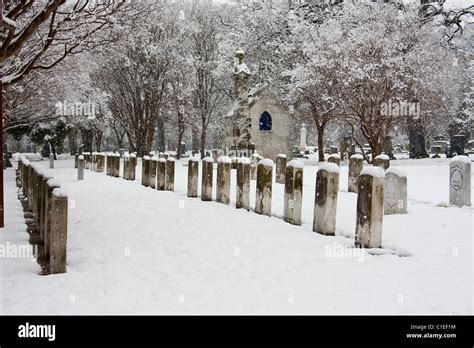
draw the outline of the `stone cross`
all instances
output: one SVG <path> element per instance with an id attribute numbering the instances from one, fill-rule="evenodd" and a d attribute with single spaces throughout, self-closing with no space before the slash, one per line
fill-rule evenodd
<path id="1" fill-rule="evenodd" d="M 284 202 L 284 209 L 283 220 L 292 224 L 297 225 L 301 225 L 302 206 L 303 184 L 303 174 L 304 162 L 297 160 L 291 160 L 286 167 L 285 179 Z"/>
<path id="2" fill-rule="evenodd" d="M 356 247 L 371 248 L 382 248 L 382 232 L 384 200 L 384 188 L 385 174 L 382 168 L 378 167 L 366 167 L 360 174 L 358 182 L 357 215 L 355 242 Z"/>
<path id="3" fill-rule="evenodd" d="M 323 163 L 318 168 L 316 180 L 316 189 L 314 210 L 313 231 L 325 235 L 335 235 L 336 229 L 336 219 L 339 183 L 339 166 L 334 163 Z"/>
<path id="4" fill-rule="evenodd" d="M 449 201 L 451 205 L 455 205 L 459 207 L 466 206 L 471 206 L 471 162 L 469 156 L 456 156 L 451 159 L 450 165 L 450 169 L 449 186 L 450 188 Z"/>

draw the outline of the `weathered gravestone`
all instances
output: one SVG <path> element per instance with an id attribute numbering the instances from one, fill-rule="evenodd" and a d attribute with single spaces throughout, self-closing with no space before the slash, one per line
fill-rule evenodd
<path id="1" fill-rule="evenodd" d="M 358 186 L 357 181 L 358 183 L 358 178 L 363 168 L 363 156 L 359 154 L 355 154 L 350 157 L 349 164 L 348 188 L 348 192 L 353 192 L 357 193 Z"/>
<path id="2" fill-rule="evenodd" d="M 355 244 L 357 247 L 372 248 L 381 248 L 384 200 L 384 179 L 385 173 L 381 167 L 368 167 L 363 169 L 359 176 L 358 185 L 357 212 L 357 217 L 355 239 Z"/>
<path id="3" fill-rule="evenodd" d="M 123 179 L 125 180 L 130 180 L 130 155 L 126 154 L 124 156 Z"/>
<path id="4" fill-rule="evenodd" d="M 284 154 L 280 154 L 276 157 L 275 170 L 276 168 L 275 182 L 281 184 L 285 184 L 285 175 L 287 163 L 287 156 Z"/>
<path id="5" fill-rule="evenodd" d="M 216 201 L 225 204 L 230 204 L 230 192 L 231 170 L 231 159 L 226 156 L 222 156 L 218 159 L 217 172 L 217 184 Z"/>
<path id="6" fill-rule="evenodd" d="M 339 154 L 333 154 L 328 157 L 328 162 L 331 163 L 335 164 L 339 166 L 340 166 L 341 159 Z"/>
<path id="7" fill-rule="evenodd" d="M 157 179 L 157 189 L 161 191 L 165 190 L 166 188 L 166 159 L 163 157 L 158 159 Z"/>
<path id="8" fill-rule="evenodd" d="M 451 205 L 455 205 L 459 207 L 466 206 L 471 206 L 471 162 L 469 156 L 456 156 L 451 159 L 450 165 L 450 178 L 449 176 L 450 192 L 449 201 Z"/>
<path id="9" fill-rule="evenodd" d="M 198 188 L 199 166 L 199 158 L 195 156 L 194 156 L 189 159 L 188 164 L 188 176 L 187 195 L 188 197 L 192 197 L 194 198 L 198 197 Z"/>
<path id="10" fill-rule="evenodd" d="M 376 156 L 373 162 L 373 165 L 379 167 L 384 168 L 382 169 L 387 170 L 390 166 L 390 159 L 388 155 L 382 154 L 377 156 Z"/>
<path id="11" fill-rule="evenodd" d="M 301 225 L 302 206 L 303 184 L 303 174 L 304 162 L 297 160 L 291 160 L 286 167 L 285 180 L 284 203 L 284 213 L 283 220 L 295 225 Z"/>
<path id="12" fill-rule="evenodd" d="M 259 155 L 259 154 L 255 152 L 251 157 L 251 162 L 250 166 L 251 174 L 251 180 L 256 180 L 257 178 L 257 169 L 259 161 L 263 159 L 263 157 Z"/>
<path id="13" fill-rule="evenodd" d="M 174 191 L 175 171 L 175 159 L 171 157 L 169 157 L 166 161 L 166 177 L 165 190 L 170 191 Z"/>
<path id="14" fill-rule="evenodd" d="M 213 165 L 214 161 L 212 157 L 205 157 L 202 162 L 202 174 L 201 197 L 201 201 L 212 201 L 213 174 Z"/>
<path id="15" fill-rule="evenodd" d="M 236 209 L 245 209 L 249 210 L 250 204 L 250 159 L 245 157 L 241 157 L 239 161 L 237 169 L 237 178 L 236 201 Z"/>
<path id="16" fill-rule="evenodd" d="M 319 166 L 317 173 L 316 184 L 313 227 L 313 231 L 325 235 L 335 235 L 336 227 L 336 219 L 339 183 L 339 174 L 340 170 L 338 165 L 334 163 L 324 163 Z"/>
<path id="17" fill-rule="evenodd" d="M 50 169 L 54 169 L 54 155 L 55 154 L 51 153 L 49 155 L 49 167 Z"/>
<path id="18" fill-rule="evenodd" d="M 78 181 L 80 181 L 84 180 L 84 157 L 83 155 L 79 155 L 78 158 Z"/>
<path id="19" fill-rule="evenodd" d="M 390 167 L 385 173 L 384 202 L 384 215 L 397 214 L 407 214 L 407 178 L 405 173 L 398 168 L 394 167 Z"/>
<path id="20" fill-rule="evenodd" d="M 232 157 L 231 161 L 232 160 L 231 170 L 232 169 L 237 169 L 238 165 L 239 158 L 237 157 Z"/>
<path id="21" fill-rule="evenodd" d="M 149 186 L 154 189 L 156 189 L 157 185 L 157 171 L 158 163 L 157 158 L 151 158 L 149 164 L 149 178 L 148 176 L 149 182 Z"/>
<path id="22" fill-rule="evenodd" d="M 150 161 L 150 157 L 148 156 L 144 156 L 142 159 L 142 173 L 141 184 L 146 187 L 150 186 L 149 185 L 149 177 Z"/>
<path id="23" fill-rule="evenodd" d="M 273 175 L 273 168 L 274 162 L 270 159 L 263 159 L 259 161 L 257 171 L 256 196 L 256 202 L 255 211 L 257 214 L 261 214 L 271 216 L 272 185 Z"/>

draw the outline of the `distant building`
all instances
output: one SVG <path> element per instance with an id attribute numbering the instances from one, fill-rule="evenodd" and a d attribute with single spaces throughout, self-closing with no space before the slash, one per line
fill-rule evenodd
<path id="1" fill-rule="evenodd" d="M 237 51 L 236 56 L 239 60 L 234 69 L 235 91 L 235 99 L 233 108 L 224 116 L 226 133 L 225 142 L 224 146 L 230 150 L 238 150 L 253 149 L 265 158 L 275 159 L 278 154 L 282 154 L 291 155 L 291 149 L 290 130 L 291 118 L 288 110 L 279 103 L 269 86 L 262 86 L 249 89 L 248 82 L 251 75 L 250 71 L 243 61 L 244 55 L 243 51 Z"/>

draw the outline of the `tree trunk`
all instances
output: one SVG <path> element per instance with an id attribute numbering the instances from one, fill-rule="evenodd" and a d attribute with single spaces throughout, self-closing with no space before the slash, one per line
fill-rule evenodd
<path id="1" fill-rule="evenodd" d="M 81 128 L 81 134 L 82 142 L 84 146 L 84 152 L 92 152 L 93 144 L 93 134 L 92 130 L 85 128 Z"/>
<path id="2" fill-rule="evenodd" d="M 96 131 L 95 134 L 95 144 L 96 150 L 97 152 L 101 152 L 101 148 L 103 132 L 101 131 Z"/>
<path id="3" fill-rule="evenodd" d="M 408 122 L 407 126 L 410 150 L 410 154 L 409 157 L 416 159 L 425 158 L 430 157 L 426 150 L 425 144 L 424 129 L 422 124 L 420 120 L 415 120 L 411 119 L 406 122 Z"/>
<path id="4" fill-rule="evenodd" d="M 323 162 L 325 161 L 324 154 L 324 134 L 325 126 L 323 125 L 319 125 L 317 122 L 316 124 L 318 136 L 318 152 L 319 162 Z"/>
<path id="5" fill-rule="evenodd" d="M 158 151 L 160 152 L 164 152 L 165 150 L 165 142 L 166 138 L 165 131 L 165 126 L 163 120 L 160 118 L 158 118 L 157 123 L 157 143 Z"/>
<path id="6" fill-rule="evenodd" d="M 176 145 L 177 149 L 176 151 L 177 153 L 176 159 L 181 159 L 181 145 L 185 130 L 185 126 L 183 120 L 183 116 L 179 115 L 181 116 L 178 116 L 178 128 L 177 147 Z"/>
<path id="7" fill-rule="evenodd" d="M 200 138 L 200 148 L 201 158 L 204 158 L 205 156 L 206 138 L 206 130 L 205 121 L 203 118 L 202 125 L 202 126 Z"/>
<path id="8" fill-rule="evenodd" d="M 77 135 L 78 129 L 75 127 L 74 127 L 70 129 L 68 135 L 69 151 L 71 156 L 75 155 L 77 152 Z"/>
<path id="9" fill-rule="evenodd" d="M 200 139 L 199 128 L 194 126 L 193 125 L 192 134 L 192 150 L 195 154 L 196 153 L 199 151 L 200 147 Z"/>

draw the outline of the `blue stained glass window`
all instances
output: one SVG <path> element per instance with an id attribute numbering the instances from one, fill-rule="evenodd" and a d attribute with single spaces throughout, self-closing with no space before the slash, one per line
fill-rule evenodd
<path id="1" fill-rule="evenodd" d="M 270 114 L 266 111 L 262 113 L 260 117 L 259 127 L 260 131 L 268 131 L 272 130 L 272 118 Z"/>

